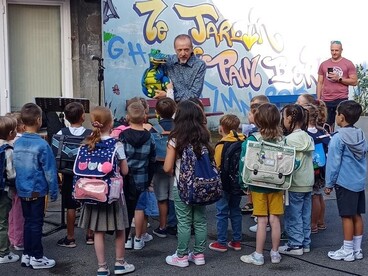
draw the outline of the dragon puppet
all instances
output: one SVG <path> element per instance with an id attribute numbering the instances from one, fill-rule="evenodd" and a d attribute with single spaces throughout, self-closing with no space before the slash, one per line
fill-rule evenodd
<path id="1" fill-rule="evenodd" d="M 166 76 L 162 65 L 166 63 L 168 55 L 162 53 L 157 49 L 152 49 L 149 55 L 150 67 L 145 70 L 143 74 L 141 84 L 142 82 L 142 91 L 147 97 L 152 98 L 156 95 L 155 90 L 162 90 L 166 91 L 170 86 L 173 87 L 170 83 L 170 79 Z"/>

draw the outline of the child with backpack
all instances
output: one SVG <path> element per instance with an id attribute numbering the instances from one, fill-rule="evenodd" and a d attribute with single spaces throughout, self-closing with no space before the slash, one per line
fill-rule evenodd
<path id="1" fill-rule="evenodd" d="M 167 175 L 163 170 L 163 166 L 166 154 L 168 136 L 174 125 L 172 118 L 176 110 L 176 102 L 170 98 L 166 97 L 158 100 L 156 106 L 156 112 L 159 117 L 158 124 L 154 125 L 151 130 L 155 138 L 156 148 L 156 158 L 155 171 L 153 177 L 153 187 L 158 202 L 159 214 L 159 227 L 152 231 L 157 237 L 165 238 L 168 233 L 166 228 L 175 229 L 177 224 L 176 219 L 172 192 L 174 179 L 173 176 Z"/>
<path id="2" fill-rule="evenodd" d="M 295 255 L 301 255 L 310 251 L 311 217 L 311 193 L 313 189 L 314 181 L 313 156 L 314 146 L 313 140 L 306 132 L 308 121 L 308 113 L 302 106 L 295 104 L 288 104 L 282 110 L 282 124 L 286 138 L 286 145 L 295 147 L 296 153 L 296 158 L 294 170 L 292 176 L 291 186 L 288 191 L 288 198 L 289 204 L 285 206 L 284 225 L 288 237 L 288 243 L 279 247 L 280 254 Z"/>
<path id="3" fill-rule="evenodd" d="M 176 252 L 172 255 L 166 257 L 167 264 L 179 267 L 185 267 L 189 266 L 189 261 L 193 262 L 197 265 L 205 265 L 205 259 L 204 254 L 207 236 L 206 207 L 202 205 L 187 204 L 180 198 L 178 185 L 185 185 L 179 182 L 184 172 L 190 175 L 193 173 L 193 168 L 188 166 L 186 171 L 181 170 L 182 165 L 189 165 L 180 163 L 183 158 L 183 154 L 188 147 L 192 146 L 194 150 L 195 156 L 202 156 L 204 147 L 208 151 L 210 156 L 213 156 L 213 150 L 210 144 L 210 133 L 206 126 L 206 119 L 203 110 L 195 103 L 188 100 L 179 102 L 174 121 L 174 129 L 170 132 L 168 147 L 163 169 L 167 173 L 174 176 L 174 186 L 173 190 L 176 214 L 178 222 L 177 229 L 178 242 Z M 191 226 L 193 223 L 195 236 L 195 243 L 193 252 L 189 252 L 189 244 L 191 237 Z"/>
<path id="4" fill-rule="evenodd" d="M 72 248 L 76 247 L 74 235 L 74 228 L 76 217 L 76 209 L 81 205 L 72 197 L 73 185 L 73 179 L 72 168 L 74 163 L 66 164 L 66 166 L 70 169 L 70 173 L 65 173 L 63 174 L 61 190 L 63 207 L 67 209 L 66 216 L 67 235 L 63 238 L 58 241 L 57 245 L 68 248 Z M 91 129 L 86 129 L 83 125 L 85 118 L 85 113 L 84 108 L 82 104 L 78 102 L 71 102 L 65 106 L 64 112 L 65 117 L 70 124 L 70 126 L 61 129 L 56 135 L 64 135 L 72 138 L 77 137 L 84 138 L 92 133 Z M 86 238 L 86 244 L 93 244 L 93 232 L 88 228 Z M 59 145 L 59 147 L 63 145 Z"/>
<path id="5" fill-rule="evenodd" d="M 317 125 L 318 115 L 318 109 L 315 105 L 309 104 L 302 105 L 308 112 L 309 117 L 307 133 L 312 137 L 315 145 L 315 149 L 313 155 L 314 178 L 314 182 L 312 194 L 312 206 L 311 229 L 311 233 L 314 234 L 318 233 L 319 230 L 325 230 L 326 228 L 324 216 L 325 216 L 325 204 L 323 196 L 323 191 L 325 184 L 325 174 L 326 154 L 328 149 L 328 145 L 330 140 L 330 135 L 323 129 Z"/>
<path id="6" fill-rule="evenodd" d="M 19 251 L 24 250 L 24 221 L 22 209 L 21 200 L 18 195 L 14 186 L 14 192 L 12 200 L 12 207 L 9 213 L 9 228 L 8 232 L 10 244 L 14 249 Z M 5 115 L 15 119 L 17 124 L 17 130 L 15 138 L 11 142 L 12 144 L 21 136 L 24 131 L 24 125 L 22 121 L 20 112 L 12 112 Z"/>
<path id="7" fill-rule="evenodd" d="M 8 237 L 8 216 L 12 206 L 12 197 L 10 189 L 15 183 L 15 170 L 13 164 L 13 147 L 11 146 L 9 141 L 13 140 L 16 135 L 17 124 L 15 120 L 7 116 L 0 116 L 0 264 L 3 264 L 15 262 L 19 260 L 19 256 L 10 251 L 10 243 Z"/>
<path id="8" fill-rule="evenodd" d="M 222 182 L 223 192 L 221 199 L 216 202 L 217 235 L 218 235 L 217 241 L 209 244 L 209 249 L 220 252 L 226 252 L 228 247 L 237 251 L 241 250 L 242 228 L 242 216 L 240 206 L 240 202 L 243 194 L 239 184 L 239 163 L 242 143 L 245 139 L 245 136 L 241 133 L 237 133 L 240 123 L 239 118 L 235 115 L 228 114 L 220 117 L 219 133 L 222 137 L 215 147 L 215 156 L 214 156 L 217 168 L 219 168 Z M 230 219 L 233 232 L 233 236 L 231 241 L 227 242 L 227 238 L 228 220 Z"/>
<path id="9" fill-rule="evenodd" d="M 125 176 L 128 172 L 128 168 L 123 145 L 113 138 L 109 137 L 113 122 L 113 117 L 111 112 L 107 107 L 97 106 L 91 112 L 91 121 L 93 128 L 92 134 L 85 139 L 86 144 L 80 148 L 76 160 L 74 167 L 74 173 L 76 174 L 74 192 L 76 197 L 76 191 L 80 174 L 91 172 L 91 176 L 105 173 L 106 177 L 102 180 L 109 180 L 113 181 L 113 177 L 120 176 L 120 172 Z M 125 243 L 125 230 L 128 226 L 128 219 L 126 205 L 120 191 L 118 193 L 118 198 L 111 202 L 103 202 L 99 203 L 93 202 L 85 202 L 83 205 L 78 226 L 85 229 L 90 229 L 94 231 L 94 245 L 98 263 L 97 275 L 108 275 L 110 274 L 105 257 L 105 234 L 108 232 L 115 232 L 115 257 L 114 274 L 123 274 L 131 272 L 135 270 L 134 265 L 127 263 L 124 258 L 125 254 L 124 241 Z M 110 161 L 104 161 L 100 168 L 92 157 L 103 160 L 112 153 Z M 113 183 L 111 182 L 109 189 L 109 198 L 111 195 L 111 191 Z M 88 160 L 85 162 L 81 161 Z"/>
<path id="10" fill-rule="evenodd" d="M 129 173 L 124 178 L 124 194 L 127 205 L 129 223 L 126 232 L 130 233 L 131 222 L 134 216 L 135 226 L 135 236 L 132 240 L 134 249 L 142 249 L 145 245 L 145 238 L 147 222 L 144 212 L 148 204 L 147 197 L 144 192 L 148 191 L 149 186 L 152 180 L 155 161 L 155 143 L 152 134 L 145 128 L 146 112 L 141 100 L 133 102 L 127 106 L 127 113 L 126 117 L 131 127 L 120 133 L 119 139 L 123 143 L 129 169 Z M 148 238 L 151 240 L 152 236 Z"/>
<path id="11" fill-rule="evenodd" d="M 271 263 L 278 263 L 281 261 L 281 257 L 279 253 L 279 246 L 281 233 L 280 216 L 284 213 L 283 202 L 283 191 L 275 189 L 250 185 L 249 186 L 253 201 L 253 214 L 258 218 L 257 222 L 256 241 L 256 250 L 252 254 L 241 256 L 241 261 L 257 265 L 264 265 L 264 260 L 263 251 L 266 238 L 266 231 L 268 220 L 271 225 L 272 233 L 272 248 L 270 252 Z M 240 164 L 240 172 L 243 173 L 243 169 L 245 165 L 245 158 L 248 148 L 248 143 L 251 141 L 264 141 L 279 144 L 283 143 L 283 139 L 282 130 L 280 124 L 280 114 L 275 104 L 265 103 L 260 105 L 254 115 L 254 122 L 258 129 L 258 132 L 254 133 L 243 143 Z"/>

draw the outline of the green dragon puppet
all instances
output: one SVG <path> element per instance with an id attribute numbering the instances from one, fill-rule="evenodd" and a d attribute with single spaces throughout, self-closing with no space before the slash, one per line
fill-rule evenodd
<path id="1" fill-rule="evenodd" d="M 156 93 L 155 90 L 165 90 L 171 89 L 167 86 L 170 84 L 170 79 L 166 76 L 162 65 L 166 63 L 168 55 L 161 53 L 160 50 L 155 49 L 151 49 L 149 56 L 150 66 L 145 70 L 143 74 L 141 84 L 142 82 L 142 90 L 145 95 L 150 98 L 154 97 Z"/>

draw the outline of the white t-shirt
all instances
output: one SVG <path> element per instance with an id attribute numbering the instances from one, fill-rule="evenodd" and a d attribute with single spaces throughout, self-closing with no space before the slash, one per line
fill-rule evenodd
<path id="1" fill-rule="evenodd" d="M 79 127 L 68 127 L 72 135 L 77 136 L 81 136 L 84 132 L 86 129 L 85 127 L 81 126 Z M 61 135 L 62 133 L 61 129 L 57 134 L 57 135 Z"/>

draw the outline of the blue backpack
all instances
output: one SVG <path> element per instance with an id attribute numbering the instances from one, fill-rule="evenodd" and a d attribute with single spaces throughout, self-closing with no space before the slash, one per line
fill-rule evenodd
<path id="1" fill-rule="evenodd" d="M 188 146 L 184 148 L 181 159 L 179 178 L 177 184 L 180 198 L 183 202 L 189 205 L 208 205 L 214 203 L 220 199 L 222 195 L 222 187 L 221 178 L 216 168 L 214 161 L 211 161 L 207 147 L 202 147 L 201 156 L 197 157 L 190 143 Z"/>
<path id="2" fill-rule="evenodd" d="M 156 150 L 156 160 L 159 161 L 164 161 L 166 156 L 168 140 L 168 137 L 170 133 L 169 131 L 165 131 L 160 124 L 157 124 L 152 126 L 152 128 L 157 132 L 153 132 L 151 133 L 155 140 Z"/>
<path id="3" fill-rule="evenodd" d="M 13 147 L 8 144 L 2 144 L 4 145 L 0 146 L 0 174 L 1 172 L 0 179 L 0 191 L 4 190 L 6 185 L 9 186 L 13 186 L 7 181 L 6 170 L 6 158 L 5 151 L 8 149 L 12 149 Z"/>
<path id="4" fill-rule="evenodd" d="M 119 199 L 121 194 L 123 181 L 119 171 L 118 161 L 116 155 L 116 149 L 115 145 L 117 140 L 113 138 L 101 141 L 96 144 L 94 149 L 90 150 L 87 145 L 80 146 L 74 165 L 73 171 L 75 175 L 73 181 L 73 195 L 75 199 L 88 204 L 103 204 L 110 203 Z"/>

